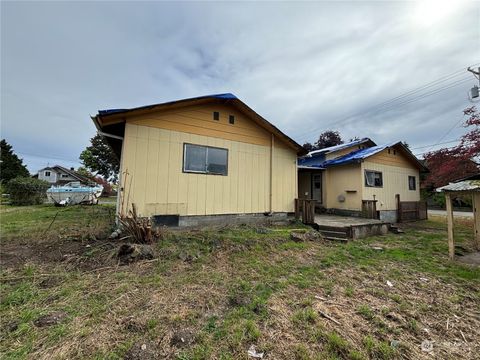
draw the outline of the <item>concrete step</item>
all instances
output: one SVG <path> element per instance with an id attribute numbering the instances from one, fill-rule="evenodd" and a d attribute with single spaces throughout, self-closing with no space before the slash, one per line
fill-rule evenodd
<path id="1" fill-rule="evenodd" d="M 318 231 L 326 238 L 330 237 L 341 238 L 348 238 L 347 232 L 345 231 L 336 231 L 319 229 Z"/>

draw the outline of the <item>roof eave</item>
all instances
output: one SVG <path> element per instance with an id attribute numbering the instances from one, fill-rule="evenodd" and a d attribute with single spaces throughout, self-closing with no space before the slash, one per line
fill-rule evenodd
<path id="1" fill-rule="evenodd" d="M 215 101 L 219 101 L 232 104 L 237 107 L 242 111 L 249 113 L 249 115 L 259 121 L 255 121 L 258 125 L 266 129 L 270 132 L 279 137 L 285 142 L 290 145 L 291 148 L 295 150 L 298 156 L 302 156 L 308 153 L 303 147 L 281 131 L 281 130 L 257 113 L 242 101 L 231 94 L 218 94 L 220 95 L 198 97 L 196 98 L 185 99 L 169 102 L 116 111 L 109 114 L 100 114 L 100 112 L 96 115 L 91 117 L 98 131 L 103 131 L 103 119 L 117 119 L 120 121 L 124 121 L 125 116 L 129 116 L 135 113 L 151 112 L 158 109 L 162 109 L 178 106 L 187 106 L 191 104 L 203 103 L 207 103 Z"/>

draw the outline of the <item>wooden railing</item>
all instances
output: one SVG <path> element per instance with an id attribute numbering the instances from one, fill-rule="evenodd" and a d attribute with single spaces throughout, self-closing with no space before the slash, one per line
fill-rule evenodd
<path id="1" fill-rule="evenodd" d="M 313 224 L 315 219 L 315 208 L 316 200 L 308 199 L 295 199 L 295 218 L 298 220 L 301 216 L 302 223 L 307 224 Z"/>
<path id="2" fill-rule="evenodd" d="M 377 219 L 378 217 L 376 208 L 376 204 L 378 200 L 362 200 L 362 217 L 372 219 Z"/>

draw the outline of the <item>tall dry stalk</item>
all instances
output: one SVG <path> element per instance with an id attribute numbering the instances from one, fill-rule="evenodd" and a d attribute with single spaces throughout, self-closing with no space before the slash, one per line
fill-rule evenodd
<path id="1" fill-rule="evenodd" d="M 157 234 L 152 230 L 152 226 L 150 218 L 138 217 L 136 205 L 132 203 L 132 209 L 129 211 L 127 216 L 122 215 L 118 218 L 121 225 L 122 232 L 126 234 L 126 238 L 130 238 L 132 242 L 146 244 L 150 244 L 154 242 Z"/>

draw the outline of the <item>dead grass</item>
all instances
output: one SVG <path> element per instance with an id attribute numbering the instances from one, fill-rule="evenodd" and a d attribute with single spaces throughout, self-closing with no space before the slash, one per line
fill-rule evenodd
<path id="1" fill-rule="evenodd" d="M 101 239 L 84 242 L 80 248 L 68 247 L 73 241 L 60 241 L 56 238 L 42 239 L 36 249 L 56 243 L 59 256 L 12 263 L 2 268 L 1 314 L 0 357 L 15 359 L 31 358 L 162 359 L 247 359 L 247 348 L 253 344 L 270 359 L 430 359 L 473 358 L 479 352 L 480 334 L 480 273 L 479 269 L 448 262 L 444 224 L 432 221 L 409 225 L 404 235 L 388 235 L 345 244 L 306 242 L 296 243 L 289 240 L 289 227 L 262 228 L 240 227 L 169 233 L 156 246 L 157 259 L 121 266 L 106 261 L 111 248 Z M 67 318 L 55 325 L 38 328 L 34 320 L 56 311 L 66 312 Z M 18 248 L 29 247 L 36 241 L 13 236 L 2 241 Z M 463 244 L 472 234 L 470 224 L 458 224 L 457 241 Z M 427 353 L 420 349 L 423 340 L 434 340 L 434 353 Z M 90 267 L 80 266 L 85 258 L 90 259 Z M 383 246 L 383 250 L 372 250 L 373 245 Z"/>

